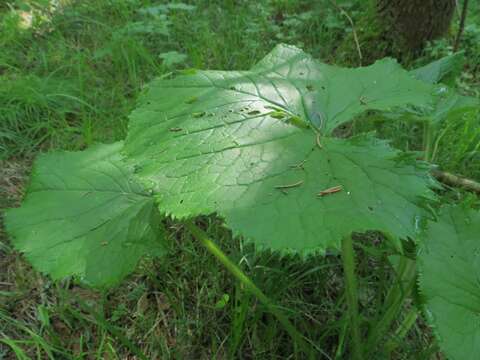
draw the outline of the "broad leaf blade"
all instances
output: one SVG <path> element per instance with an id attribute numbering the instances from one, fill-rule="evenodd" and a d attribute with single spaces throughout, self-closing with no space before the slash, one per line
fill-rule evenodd
<path id="1" fill-rule="evenodd" d="M 433 100 L 433 87 L 416 80 L 393 59 L 383 59 L 368 67 L 352 68 L 343 68 L 322 63 L 316 60 L 296 47 L 291 46 L 279 45 L 248 72 L 248 80 L 256 85 L 256 93 L 264 95 L 266 99 L 270 99 L 273 94 L 278 93 L 281 98 L 277 103 L 282 104 L 292 113 L 306 118 L 325 135 L 331 134 L 334 129 L 340 125 L 351 120 L 356 116 L 368 110 L 390 110 L 395 107 L 408 105 L 417 106 L 428 106 Z"/>
<path id="2" fill-rule="evenodd" d="M 257 177 L 236 201 L 219 201 L 233 195 L 228 189 L 222 190 L 226 194 L 217 198 L 216 211 L 225 217 L 227 225 L 236 233 L 254 241 L 257 246 L 283 251 L 303 253 L 322 252 L 327 248 L 340 249 L 340 240 L 354 232 L 364 232 L 370 230 L 383 231 L 400 248 L 398 238 L 414 237 L 415 222 L 424 212 L 418 208 L 420 197 L 433 198 L 428 186 L 430 182 L 425 168 L 418 167 L 411 158 L 399 159 L 396 152 L 385 143 L 370 136 L 362 136 L 348 140 L 325 138 L 321 149 L 315 148 L 314 139 L 305 138 L 300 140 L 313 147 L 305 157 L 297 157 L 293 163 L 278 162 L 277 166 L 284 169 L 276 175 L 266 172 L 263 179 Z M 175 208 L 174 200 L 167 209 Z M 269 155 L 266 151 L 263 156 Z"/>
<path id="3" fill-rule="evenodd" d="M 435 84 L 448 78 L 452 78 L 460 72 L 464 62 L 464 54 L 458 51 L 457 53 L 444 57 L 431 63 L 411 71 L 411 74 L 417 79 L 431 84 Z"/>
<path id="4" fill-rule="evenodd" d="M 27 194 L 21 207 L 7 211 L 5 218 L 7 230 L 12 236 L 13 243 L 18 250 L 22 251 L 35 267 L 57 279 L 71 275 L 79 275 L 94 286 L 112 286 L 133 270 L 141 256 L 147 254 L 158 255 L 163 252 L 162 233 L 161 226 L 158 221 L 158 211 L 154 205 L 153 200 L 133 177 L 132 170 L 124 165 L 119 154 L 122 142 L 109 145 L 99 145 L 82 152 L 60 152 L 43 155 L 36 161 Z"/>
<path id="5" fill-rule="evenodd" d="M 423 213 L 417 206 L 420 197 L 432 197 L 427 168 L 417 167 L 412 159 L 395 160 L 398 154 L 385 144 L 367 136 L 348 140 L 321 137 L 319 145 L 311 124 L 315 124 L 328 134 L 338 125 L 367 109 L 380 109 L 409 104 L 426 105 L 431 99 L 431 87 L 415 80 L 390 59 L 367 68 L 344 69 L 319 63 L 298 49 L 280 45 L 250 71 L 237 72 L 211 71 L 190 72 L 172 80 L 156 80 L 151 86 L 142 104 L 132 115 L 125 150 L 127 157 L 139 167 L 139 176 L 156 190 L 162 212 L 181 218 L 216 212 L 223 217 L 234 232 L 254 241 L 257 245 L 285 251 L 312 252 L 338 246 L 340 239 L 353 231 L 380 230 L 399 237 L 414 235 L 415 217 Z M 317 197 L 319 192 L 340 186 L 342 191 Z"/>
<path id="6" fill-rule="evenodd" d="M 426 105 L 431 99 L 431 87 L 414 79 L 391 60 L 385 60 L 367 68 L 343 69 L 319 63 L 297 48 L 278 46 L 250 71 L 237 72 L 213 71 L 194 71 L 171 80 L 157 80 L 151 85 L 142 105 L 132 115 L 125 150 L 128 156 L 140 169 L 138 174 L 157 194 L 162 212 L 181 218 L 217 212 L 237 234 L 243 235 L 258 245 L 285 251 L 322 251 L 329 247 L 338 247 L 340 239 L 353 231 L 380 230 L 401 237 L 413 235 L 415 217 L 422 214 L 417 205 L 420 197 L 432 197 L 427 169 L 417 167 L 412 160 L 396 161 L 397 153 L 384 144 L 369 137 L 346 140 L 322 138 L 319 145 L 310 123 L 327 133 L 366 109 L 382 109 L 409 104 Z M 340 186 L 342 191 L 317 197 L 319 192 Z"/>
<path id="7" fill-rule="evenodd" d="M 397 159 L 398 154 L 385 144 L 369 136 L 346 140 L 327 138 L 321 139 L 322 150 L 318 146 L 313 132 L 282 123 L 275 119 L 264 119 L 257 125 L 250 119 L 241 124 L 185 133 L 165 131 L 156 141 L 164 147 L 134 157 L 141 167 L 139 175 L 155 187 L 161 211 L 178 218 L 183 218 L 216 212 L 223 217 L 234 232 L 254 241 L 259 246 L 277 250 L 303 252 L 322 251 L 329 247 L 338 248 L 340 239 L 354 231 L 381 230 L 398 237 L 414 236 L 415 218 L 423 213 L 417 206 L 420 197 L 432 197 L 427 168 L 416 166 L 413 158 Z M 318 197 L 317 193 L 341 185 L 342 191 Z"/>
<path id="8" fill-rule="evenodd" d="M 214 126 L 220 126 L 226 123 L 238 122 L 250 113 L 257 112 L 262 115 L 276 111 L 284 112 L 285 120 L 291 117 L 298 117 L 320 129 L 323 135 L 329 135 L 337 126 L 352 120 L 354 116 L 368 110 L 389 110 L 395 107 L 409 105 L 427 107 L 433 100 L 433 87 L 415 79 L 392 59 L 384 59 L 368 67 L 351 69 L 332 66 L 318 62 L 298 48 L 280 45 L 249 71 L 197 71 L 182 75 L 172 80 L 156 80 L 150 84 L 148 93 L 143 101 L 143 105 L 133 113 L 127 144 L 127 150 L 134 151 L 140 140 L 144 144 L 155 144 L 157 135 L 166 129 L 175 127 L 179 123 L 202 114 L 214 117 L 209 121 Z"/>
<path id="9" fill-rule="evenodd" d="M 426 121 L 434 126 L 438 126 L 446 122 L 461 120 L 463 113 L 471 111 L 480 107 L 480 103 L 479 99 L 472 97 L 460 95 L 452 89 L 443 85 L 439 85 L 436 91 L 438 95 L 435 99 L 433 106 L 423 107 L 414 110 L 412 115 L 417 119 Z M 464 54 L 460 52 L 445 57 L 419 68 L 415 69 L 410 72 L 415 78 L 430 84 L 436 84 L 441 81 L 445 83 L 449 79 L 455 77 L 462 67 L 464 58 Z"/>
<path id="10" fill-rule="evenodd" d="M 450 123 L 458 120 L 462 121 L 463 115 L 465 113 L 473 111 L 478 111 L 480 108 L 480 100 L 477 98 L 459 95 L 451 89 L 443 88 L 444 92 L 438 99 L 438 101 L 434 107 L 433 111 L 427 112 L 425 115 L 432 125 L 438 126 L 446 122 Z"/>
<path id="11" fill-rule="evenodd" d="M 420 289 L 426 301 L 426 314 L 439 340 L 439 344 L 449 359 L 457 360 L 472 360 L 477 359 L 480 352 L 480 263 L 479 259 L 480 251 L 480 212 L 458 206 L 456 207 L 445 207 L 440 214 L 438 222 L 430 224 L 424 235 L 423 242 L 418 257 L 420 276 Z"/>

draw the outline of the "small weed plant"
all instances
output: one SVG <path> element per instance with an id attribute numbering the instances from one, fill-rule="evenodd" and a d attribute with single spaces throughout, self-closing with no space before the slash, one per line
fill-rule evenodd
<path id="1" fill-rule="evenodd" d="M 131 116 L 126 140 L 107 145 L 95 145 L 82 152 L 57 152 L 40 155 L 34 166 L 30 184 L 22 206 L 8 211 L 4 220 L 13 243 L 38 270 L 56 279 L 74 275 L 91 286 L 103 288 L 114 286 L 133 270 L 142 256 L 162 256 L 173 246 L 165 235 L 163 220 L 168 217 L 180 222 L 248 289 L 267 307 L 290 335 L 301 358 L 319 358 L 325 355 L 305 334 L 300 334 L 288 318 L 219 248 L 195 222 L 197 216 L 216 214 L 233 233 L 260 251 L 269 250 L 285 256 L 307 257 L 320 254 L 340 256 L 342 260 L 347 308 L 349 357 L 353 359 L 369 359 L 375 349 L 392 346 L 381 341 L 395 319 L 404 318 L 397 335 L 404 337 L 420 313 L 428 320 L 444 353 L 451 359 L 475 359 L 480 350 L 478 315 L 480 311 L 480 213 L 468 204 L 443 205 L 436 194 L 442 189 L 431 175 L 432 167 L 428 161 L 435 157 L 435 145 L 444 123 L 451 117 L 478 116 L 478 101 L 463 97 L 438 83 L 456 62 L 454 55 L 410 72 L 403 69 L 392 59 L 384 59 L 364 68 L 342 68 L 318 62 L 298 48 L 280 45 L 248 71 L 217 71 L 183 70 L 151 82 Z M 390 261 L 397 272 L 380 316 L 367 328 L 359 310 L 354 245 L 357 234 L 377 231 L 387 240 Z M 390 122 L 409 116 L 424 122 L 426 149 L 422 161 L 417 154 L 398 151 L 370 132 L 349 137 L 337 130 L 374 113 L 383 113 Z M 402 314 L 407 300 L 412 303 L 409 312 Z"/>

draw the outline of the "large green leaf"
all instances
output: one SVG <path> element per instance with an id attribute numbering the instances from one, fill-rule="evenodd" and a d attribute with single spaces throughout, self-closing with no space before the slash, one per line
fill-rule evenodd
<path id="1" fill-rule="evenodd" d="M 448 80 L 447 78 L 454 78 L 462 69 L 464 61 L 464 54 L 458 51 L 457 53 L 450 55 L 444 57 L 440 59 L 419 68 L 412 70 L 411 73 L 414 77 L 425 82 L 432 84 L 439 83 L 437 82 Z"/>
<path id="2" fill-rule="evenodd" d="M 438 95 L 435 100 L 433 107 L 425 107 L 413 109 L 409 109 L 409 111 L 398 114 L 401 117 L 407 116 L 407 119 L 412 116 L 415 120 L 428 122 L 433 128 L 437 128 L 445 124 L 451 123 L 455 121 L 464 121 L 465 115 L 467 113 L 477 111 L 480 109 L 480 99 L 473 97 L 460 95 L 454 90 L 445 86 L 440 86 L 438 89 Z"/>
<path id="3" fill-rule="evenodd" d="M 159 215 L 152 198 L 133 177 L 133 171 L 124 165 L 119 154 L 122 142 L 109 145 L 99 145 L 82 152 L 59 152 L 43 155 L 35 162 L 31 182 L 21 208 L 11 209 L 5 215 L 6 227 L 16 248 L 24 253 L 34 266 L 41 271 L 49 274 L 56 279 L 71 275 L 78 275 L 84 278 L 86 282 L 96 286 L 112 286 L 134 269 L 140 257 L 145 254 L 158 255 L 162 254 L 164 247 L 162 226 L 159 220 Z"/>
<path id="4" fill-rule="evenodd" d="M 424 106 L 431 101 L 432 87 L 414 79 L 391 60 L 384 60 L 370 67 L 355 69 L 344 69 L 319 63 L 296 48 L 279 46 L 250 71 L 238 72 L 206 71 L 191 71 L 172 80 L 157 80 L 152 83 L 142 105 L 132 115 L 125 150 L 128 156 L 139 168 L 139 175 L 157 194 L 161 211 L 180 218 L 217 212 L 234 231 L 259 245 L 279 250 L 307 252 L 338 246 L 340 239 L 353 231 L 380 230 L 398 237 L 413 235 L 416 217 L 422 213 L 417 204 L 420 197 L 431 197 L 430 182 L 426 168 L 417 166 L 411 158 L 397 159 L 399 154 L 370 136 L 344 140 L 327 137 L 338 126 L 366 109 L 383 110 L 408 104 Z M 317 196 L 321 191 L 340 187 L 341 191 Z M 317 137 L 318 130 L 322 132 L 322 137 Z"/>
<path id="5" fill-rule="evenodd" d="M 426 121 L 435 127 L 441 125 L 446 122 L 461 121 L 464 113 L 480 108 L 480 102 L 478 98 L 460 95 L 451 88 L 444 85 L 439 85 L 436 90 L 438 95 L 435 99 L 433 106 L 423 107 L 416 109 L 410 109 L 411 113 L 406 116 L 414 116 L 414 119 Z M 430 84 L 435 84 L 441 81 L 444 82 L 450 78 L 454 79 L 457 73 L 461 71 L 464 57 L 463 53 L 456 53 L 433 62 L 422 67 L 409 72 L 416 78 Z M 405 113 L 399 115 L 404 117 Z"/>
<path id="6" fill-rule="evenodd" d="M 427 117 L 431 124 L 437 126 L 447 121 L 449 122 L 453 121 L 462 120 L 464 113 L 474 111 L 478 111 L 480 108 L 480 102 L 477 98 L 459 95 L 450 89 L 444 88 L 444 93 L 439 98 L 432 112 L 427 113 Z"/>
<path id="7" fill-rule="evenodd" d="M 270 113 L 275 109 L 285 113 L 286 119 L 297 116 L 311 123 L 325 135 L 331 134 L 333 130 L 342 124 L 351 121 L 353 117 L 367 110 L 387 110 L 404 105 L 426 106 L 433 101 L 433 86 L 417 80 L 392 59 L 385 59 L 377 62 L 372 66 L 360 68 L 342 68 L 318 62 L 299 49 L 291 46 L 279 45 L 268 55 L 249 71 L 205 71 L 187 70 L 184 75 L 171 80 L 157 80 L 150 84 L 150 91 L 141 108 L 134 113 L 130 131 L 130 140 L 142 140 L 145 146 L 150 139 L 141 135 L 154 130 L 153 136 L 160 131 L 144 127 L 152 124 L 152 119 L 139 114 L 154 112 L 161 113 L 164 118 L 157 118 L 157 122 L 178 124 L 180 119 L 195 118 L 201 117 L 202 113 L 213 118 L 210 122 L 215 125 L 240 121 L 258 111 L 262 114 Z"/>
<path id="8" fill-rule="evenodd" d="M 477 360 L 480 352 L 480 212 L 458 206 L 444 208 L 439 217 L 438 222 L 430 224 L 424 235 L 424 240 L 418 256 L 420 276 L 420 289 L 426 300 L 426 314 L 438 338 L 441 347 L 449 359 L 456 360 Z"/>

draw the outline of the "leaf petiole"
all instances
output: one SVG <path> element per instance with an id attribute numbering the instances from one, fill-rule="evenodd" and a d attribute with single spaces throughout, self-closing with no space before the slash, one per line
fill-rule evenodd
<path id="1" fill-rule="evenodd" d="M 294 341 L 308 355 L 312 355 L 313 353 L 311 345 L 306 342 L 304 337 L 294 326 L 281 311 L 253 282 L 237 265 L 233 263 L 221 249 L 208 237 L 206 233 L 191 221 L 188 221 L 184 224 L 194 237 L 214 256 L 219 260 L 231 274 L 244 285 L 246 289 L 254 295 L 268 310 L 273 315 L 274 315 Z"/>
<path id="2" fill-rule="evenodd" d="M 345 290 L 348 307 L 348 316 L 350 321 L 352 340 L 352 359 L 357 360 L 361 360 L 363 359 L 360 329 L 360 321 L 358 307 L 358 302 L 357 283 L 355 275 L 355 264 L 353 243 L 352 236 L 350 235 L 343 238 L 342 243 L 342 258 L 345 283 Z"/>

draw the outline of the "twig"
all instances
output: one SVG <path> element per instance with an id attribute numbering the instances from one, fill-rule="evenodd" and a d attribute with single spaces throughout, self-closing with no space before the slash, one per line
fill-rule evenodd
<path id="1" fill-rule="evenodd" d="M 357 34 L 354 23 L 352 19 L 345 10 L 338 5 L 335 1 L 336 0 L 330 0 L 330 3 L 339 11 L 341 15 L 345 16 L 349 22 L 351 26 L 354 39 L 359 59 L 359 66 L 363 66 L 362 65 L 363 56 L 362 53 Z"/>
<path id="2" fill-rule="evenodd" d="M 284 195 L 288 195 L 287 189 L 295 188 L 302 185 L 304 181 L 302 180 L 299 181 L 291 184 L 282 185 L 278 185 L 273 188 L 280 190 Z"/>
<path id="3" fill-rule="evenodd" d="M 466 19 L 468 7 L 469 0 L 464 0 L 462 10 L 459 28 L 455 41 L 453 49 L 453 52 L 457 52 L 460 44 L 461 37 L 463 33 L 465 26 Z"/>
<path id="4" fill-rule="evenodd" d="M 275 186 L 275 189 L 281 189 L 279 190 L 286 189 L 297 187 L 303 184 L 303 182 L 305 181 L 301 180 L 297 182 L 292 184 L 283 185 L 279 185 Z"/>
<path id="5" fill-rule="evenodd" d="M 326 195 L 328 195 L 339 192 L 343 190 L 343 187 L 340 185 L 339 185 L 320 191 L 317 195 L 318 197 L 322 197 Z"/>
<path id="6" fill-rule="evenodd" d="M 446 172 L 434 169 L 436 170 L 432 170 L 432 175 L 439 181 L 448 185 L 456 187 L 462 187 L 470 191 L 480 194 L 480 183 L 470 179 L 465 178 Z"/>

